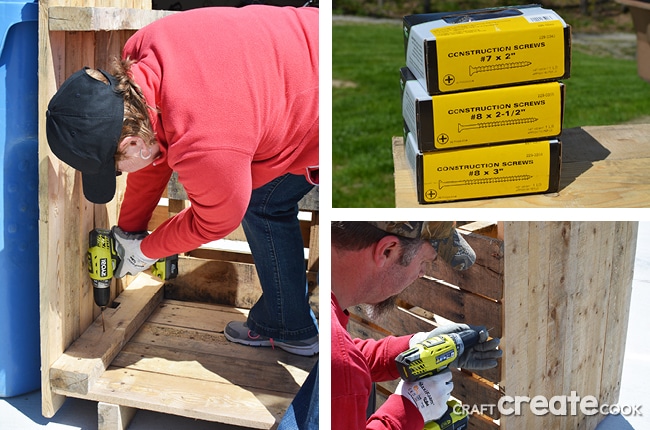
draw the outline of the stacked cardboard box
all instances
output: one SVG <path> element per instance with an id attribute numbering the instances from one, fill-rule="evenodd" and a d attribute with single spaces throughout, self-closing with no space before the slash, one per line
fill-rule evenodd
<path id="1" fill-rule="evenodd" d="M 402 101 L 406 155 L 414 174 L 419 203 L 430 203 L 466 199 L 558 191 L 561 157 L 561 143 L 558 138 L 562 129 L 565 88 L 561 80 L 570 76 L 570 28 L 554 11 L 535 5 L 528 5 L 448 13 L 423 14 L 406 16 L 403 23 L 406 65 L 401 71 Z"/>

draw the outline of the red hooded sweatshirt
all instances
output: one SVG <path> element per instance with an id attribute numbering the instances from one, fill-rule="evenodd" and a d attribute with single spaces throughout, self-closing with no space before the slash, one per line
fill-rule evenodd
<path id="1" fill-rule="evenodd" d="M 395 394 L 390 395 L 384 404 L 375 411 L 370 418 L 366 419 L 366 412 L 373 382 L 390 381 L 400 377 L 394 360 L 398 354 L 408 349 L 412 335 L 396 337 L 391 336 L 378 340 L 352 338 L 346 329 L 349 319 L 349 313 L 341 308 L 336 298 L 332 292 L 331 297 L 331 428 L 351 430 L 422 430 L 425 424 L 421 414 L 413 403 L 401 395 Z"/>
<path id="2" fill-rule="evenodd" d="M 149 258 L 159 258 L 194 249 L 201 245 L 224 237 L 240 224 L 249 203 L 251 191 L 286 173 L 307 175 L 308 169 L 318 167 L 318 9 L 253 5 L 240 8 L 217 7 L 197 9 L 178 13 L 159 20 L 136 32 L 126 43 L 122 55 L 136 61 L 131 70 L 133 79 L 140 86 L 148 104 L 158 110 L 150 116 L 162 153 L 151 166 L 129 174 L 118 224 L 126 232 L 146 230 L 148 223 L 173 170 L 177 172 L 191 202 L 190 207 L 162 224 L 141 243 L 142 252 Z"/>

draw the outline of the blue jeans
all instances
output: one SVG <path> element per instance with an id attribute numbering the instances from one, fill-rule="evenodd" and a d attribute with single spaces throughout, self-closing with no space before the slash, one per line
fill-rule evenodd
<path id="1" fill-rule="evenodd" d="M 262 335 L 278 340 L 303 340 L 316 336 L 318 332 L 316 322 L 308 301 L 308 296 L 303 242 L 298 217 L 298 201 L 314 187 L 302 176 L 286 174 L 253 191 L 250 202 L 242 223 L 255 263 L 262 289 L 262 295 L 256 304 L 251 308 L 247 323 L 248 328 Z"/>
<path id="2" fill-rule="evenodd" d="M 316 363 L 283 417 L 279 425 L 277 430 L 318 430 L 319 426 L 319 388 L 318 361 Z"/>

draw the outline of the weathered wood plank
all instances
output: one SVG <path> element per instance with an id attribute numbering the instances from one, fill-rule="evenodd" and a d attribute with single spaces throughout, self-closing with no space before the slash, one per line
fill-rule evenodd
<path id="1" fill-rule="evenodd" d="M 497 430 L 503 428 L 497 423 L 479 414 L 480 415 L 473 415 L 469 418 L 468 425 L 468 430 Z"/>
<path id="2" fill-rule="evenodd" d="M 378 321 L 370 322 L 361 308 L 354 307 L 347 310 L 350 312 L 350 326 L 347 330 L 361 338 L 367 338 L 369 333 L 375 333 L 372 338 L 379 339 L 383 337 L 388 333 L 397 336 L 407 335 L 423 331 L 431 331 L 436 327 L 433 322 L 420 317 L 402 308 L 396 307 L 390 310 Z"/>
<path id="3" fill-rule="evenodd" d="M 110 366 L 149 372 L 153 374 L 180 375 L 186 378 L 232 384 L 240 387 L 265 390 L 290 394 L 295 394 L 299 388 L 299 383 L 305 380 L 316 359 L 303 359 L 305 370 L 295 366 L 283 366 L 279 364 L 287 353 L 280 350 L 265 350 L 264 356 L 267 360 L 248 360 L 249 353 L 244 357 L 235 353 L 229 354 L 221 354 L 212 347 L 211 353 L 202 353 L 189 349 L 173 349 L 163 345 L 152 345 L 136 343 L 128 343 Z M 239 347 L 231 349 L 242 351 L 242 345 L 232 345 Z M 191 335 L 191 331 L 186 332 Z"/>
<path id="4" fill-rule="evenodd" d="M 179 327 L 151 322 L 146 322 L 134 336 L 128 344 L 140 344 L 151 347 L 162 346 L 171 350 L 180 351 L 191 351 L 200 355 L 215 354 L 215 348 L 219 348 L 218 355 L 233 361 L 269 362 L 271 356 L 289 366 L 308 371 L 312 362 L 316 358 L 308 358 L 290 354 L 280 349 L 273 350 L 253 348 L 233 343 L 227 340 L 223 334 L 218 332 Z"/>
<path id="5" fill-rule="evenodd" d="M 563 164 L 561 174 L 560 192 L 553 194 L 544 194 L 443 203 L 426 206 L 431 207 L 547 207 L 551 208 L 564 207 L 568 208 L 581 207 L 650 207 L 650 184 L 645 173 L 645 168 L 650 162 L 650 148 L 648 137 L 650 133 L 650 124 L 632 124 L 634 125 L 595 126 L 567 129 L 563 131 L 561 138 L 563 145 L 562 152 Z M 392 143 L 395 172 L 396 207 L 421 207 L 417 201 L 413 179 L 405 158 L 403 139 L 395 136 Z"/>
<path id="6" fill-rule="evenodd" d="M 625 308 L 628 304 L 632 273 L 631 268 L 637 223 L 615 222 L 562 222 L 532 223 L 505 223 L 505 255 L 506 265 L 504 349 L 504 390 L 507 395 L 542 395 L 548 398 L 558 395 L 570 395 L 573 390 L 580 396 L 593 395 L 602 402 L 616 403 L 619 378 L 621 344 L 611 346 L 617 371 L 609 372 L 610 355 L 603 333 L 607 332 L 609 307 L 614 306 L 613 315 L 623 315 L 624 323 L 614 317 L 612 329 L 618 339 L 625 336 L 626 312 Z M 561 425 L 552 414 L 540 417 L 525 409 L 523 415 L 501 417 L 504 428 L 554 427 L 594 429 L 603 416 L 586 416 L 579 411 L 577 415 L 562 418 Z"/>
<path id="7" fill-rule="evenodd" d="M 130 8 L 106 7 L 51 6 L 49 9 L 49 27 L 50 31 L 105 31 L 128 30 L 137 30 L 163 17 L 176 13 L 175 11 L 136 9 Z"/>
<path id="8" fill-rule="evenodd" d="M 488 381 L 468 372 L 452 369 L 454 388 L 452 395 L 470 407 L 485 405 L 496 405 L 503 394 L 495 387 L 493 382 Z M 498 419 L 500 415 L 496 407 L 492 410 L 487 409 L 485 413 L 492 418 Z"/>
<path id="9" fill-rule="evenodd" d="M 462 271 L 455 270 L 446 262 L 437 259 L 428 267 L 427 274 L 431 277 L 438 279 L 443 279 L 447 282 L 464 290 L 478 294 L 497 300 L 503 300 L 503 241 L 474 233 L 464 234 L 461 229 L 461 233 L 476 254 L 476 261 L 469 269 Z"/>
<path id="10" fill-rule="evenodd" d="M 237 307 L 250 308 L 256 303 L 262 292 L 255 266 L 251 264 L 192 258 L 194 257 L 179 257 L 179 276 L 166 284 L 166 297 L 182 300 L 187 300 L 224 304 Z"/>
<path id="11" fill-rule="evenodd" d="M 319 268 L 319 212 L 317 211 L 312 212 L 312 218 L 311 223 L 307 232 L 303 232 L 303 236 L 307 242 L 306 246 L 309 250 L 307 265 L 307 270 L 313 272 L 318 272 Z"/>
<path id="12" fill-rule="evenodd" d="M 165 285 L 165 297 L 173 299 L 189 301 L 199 301 L 209 303 L 226 305 L 250 309 L 257 301 L 261 295 L 262 291 L 256 269 L 248 254 L 236 254 L 228 251 L 225 255 L 222 251 L 206 250 L 195 250 L 189 254 L 210 257 L 221 257 L 226 256 L 230 260 L 218 260 L 210 258 L 199 258 L 184 256 L 179 256 L 179 274 L 177 278 L 168 281 Z M 311 297 L 316 304 L 317 287 L 317 272 L 307 272 L 308 289 Z"/>
<path id="13" fill-rule="evenodd" d="M 98 430 L 126 430 L 138 409 L 126 407 L 120 405 L 98 402 Z"/>
<path id="14" fill-rule="evenodd" d="M 417 280 L 397 296 L 398 298 L 412 305 L 421 307 L 454 322 L 485 326 L 490 329 L 490 334 L 495 337 L 502 337 L 502 319 L 501 312 L 502 304 L 468 292 L 450 287 L 430 278 L 425 277 Z"/>
<path id="15" fill-rule="evenodd" d="M 199 259 L 223 261 L 233 262 L 237 263 L 254 264 L 254 260 L 251 253 L 237 251 L 218 249 L 204 247 L 202 248 L 198 248 L 187 253 L 185 255 L 189 257 L 193 257 Z"/>
<path id="16" fill-rule="evenodd" d="M 601 403 L 615 404 L 619 398 L 621 379 L 627 334 L 634 268 L 634 257 L 637 239 L 638 223 L 630 223 L 618 222 L 613 237 L 613 256 L 611 276 L 609 279 L 610 285 L 619 285 L 619 289 L 610 292 L 608 305 L 606 311 L 606 329 L 604 349 L 605 359 L 603 365 L 601 388 Z"/>
<path id="17" fill-rule="evenodd" d="M 105 67 L 105 60 L 111 53 L 119 55 L 126 36 L 121 30 L 109 35 L 105 32 L 67 33 L 50 29 L 50 6 L 106 6 L 151 8 L 151 0 L 40 0 L 39 5 L 39 34 L 38 51 L 39 101 L 39 246 L 41 250 L 39 267 L 41 320 L 42 412 L 45 417 L 52 417 L 66 398 L 54 393 L 51 388 L 48 369 L 61 355 L 68 346 L 84 332 L 98 314 L 99 310 L 92 302 L 92 293 L 85 266 L 85 255 L 87 247 L 87 233 L 95 226 L 103 227 L 115 224 L 124 182 L 119 180 L 116 198 L 108 205 L 92 205 L 82 197 L 80 175 L 53 156 L 47 144 L 45 129 L 45 114 L 49 101 L 61 83 L 72 73 L 84 66 Z M 118 283 L 115 290 L 120 288 Z"/>
<path id="18" fill-rule="evenodd" d="M 222 332 L 228 321 L 245 319 L 247 310 L 203 303 L 192 303 L 166 300 L 161 303 L 113 361 L 110 368 L 99 378 L 84 398 L 135 408 L 144 409 L 252 428 L 271 428 L 275 426 L 318 359 L 317 357 L 300 357 L 278 349 L 265 349 L 262 355 L 259 349 L 240 345 L 227 341 Z"/>
<path id="19" fill-rule="evenodd" d="M 159 304 L 157 308 L 150 316 L 147 321 L 151 323 L 166 324 L 179 328 L 186 328 L 223 333 L 226 324 L 232 320 L 245 321 L 248 314 L 248 310 L 239 308 L 203 303 L 197 303 L 165 299 L 165 301 Z"/>
<path id="20" fill-rule="evenodd" d="M 473 221 L 467 224 L 461 224 L 457 225 L 458 229 L 479 235 L 494 238 L 499 238 L 498 233 L 498 223 L 491 221 Z"/>
<path id="21" fill-rule="evenodd" d="M 121 349 L 155 308 L 162 299 L 162 284 L 158 279 L 141 272 L 136 278 L 118 298 L 120 305 L 115 308 L 107 308 L 104 312 L 106 324 L 106 332 L 102 332 L 102 326 L 99 320 L 92 325 L 53 363 L 48 372 L 52 389 L 59 394 L 87 394 L 93 384 L 101 375 Z"/>
<path id="22" fill-rule="evenodd" d="M 156 374 L 153 378 L 151 373 L 133 369 L 109 368 L 93 386 L 87 397 L 92 400 L 114 403 L 124 406 L 228 424 L 260 429 L 270 429 L 282 415 L 291 401 L 294 395 L 250 389 L 227 383 L 200 380 L 188 378 L 183 375 L 175 375 Z"/>

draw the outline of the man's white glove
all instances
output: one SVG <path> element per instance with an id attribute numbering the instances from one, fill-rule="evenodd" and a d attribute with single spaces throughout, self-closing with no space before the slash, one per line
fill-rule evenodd
<path id="1" fill-rule="evenodd" d="M 120 278 L 128 274 L 134 275 L 149 268 L 158 259 L 150 259 L 143 254 L 140 248 L 140 244 L 144 238 L 148 235 L 148 232 L 127 233 L 117 226 L 113 226 L 112 232 L 116 243 L 116 249 L 121 261 L 114 273 L 116 277 Z"/>
<path id="2" fill-rule="evenodd" d="M 448 409 L 447 403 L 454 386 L 452 380 L 452 372 L 448 369 L 438 374 L 413 382 L 401 380 L 396 389 L 395 393 L 400 395 L 408 399 L 417 407 L 423 418 L 425 423 L 440 418 Z"/>
<path id="3" fill-rule="evenodd" d="M 476 370 L 489 369 L 497 366 L 497 359 L 502 356 L 502 350 L 497 349 L 500 343 L 500 338 L 494 338 L 488 341 L 488 333 L 485 327 L 479 326 L 471 327 L 466 324 L 454 324 L 456 323 L 441 326 L 429 332 L 420 332 L 413 335 L 409 342 L 409 346 L 412 347 L 421 342 L 429 338 L 443 334 L 457 333 L 472 328 L 479 332 L 479 343 L 472 348 L 466 349 L 461 356 L 451 363 L 449 367 L 462 368 Z"/>

